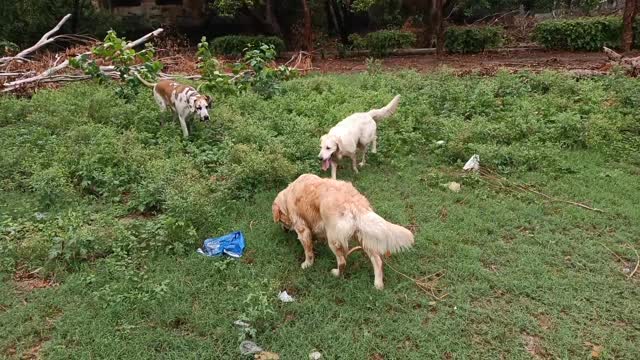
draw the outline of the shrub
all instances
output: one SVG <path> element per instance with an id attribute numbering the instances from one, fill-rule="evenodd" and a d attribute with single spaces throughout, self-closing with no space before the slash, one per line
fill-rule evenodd
<path id="1" fill-rule="evenodd" d="M 534 40 L 549 49 L 600 51 L 603 46 L 615 48 L 619 48 L 622 35 L 622 18 L 614 16 L 607 17 L 595 17 L 544 21 L 538 24 L 534 30 Z M 634 23 L 634 47 L 640 46 L 640 22 Z"/>
<path id="2" fill-rule="evenodd" d="M 361 50 L 369 50 L 374 57 L 382 57 L 387 55 L 394 49 L 414 47 L 416 42 L 416 37 L 413 33 L 396 30 L 382 30 L 366 34 L 364 37 L 357 34 L 351 34 L 348 39 L 353 42 L 354 49 Z"/>
<path id="3" fill-rule="evenodd" d="M 211 42 L 211 47 L 216 54 L 221 55 L 239 56 L 243 54 L 245 50 L 251 46 L 249 45 L 257 46 L 261 44 L 269 45 L 273 46 L 277 54 L 285 50 L 285 45 L 282 39 L 274 36 L 256 36 L 234 35 L 224 36 L 216 38 Z"/>
<path id="4" fill-rule="evenodd" d="M 474 53 L 484 51 L 485 49 L 498 47 L 502 44 L 503 38 L 503 32 L 502 28 L 496 26 L 474 27 L 469 26 L 467 27 L 449 27 L 445 33 L 445 43 L 444 45 L 447 51 L 455 53 Z"/>

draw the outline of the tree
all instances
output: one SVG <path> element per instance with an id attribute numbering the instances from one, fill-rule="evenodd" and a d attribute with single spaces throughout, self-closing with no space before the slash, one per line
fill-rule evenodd
<path id="1" fill-rule="evenodd" d="M 217 11 L 222 16 L 234 16 L 240 13 L 242 13 L 251 17 L 264 27 L 265 31 L 274 35 L 282 36 L 282 30 L 279 22 L 275 14 L 274 7 L 274 0 L 214 0 L 210 3 L 210 7 Z"/>
<path id="2" fill-rule="evenodd" d="M 304 45 L 307 51 L 311 52 L 313 49 L 313 34 L 311 14 L 307 0 L 300 0 L 303 8 L 304 20 L 304 35 L 303 33 L 304 41 Z"/>
<path id="3" fill-rule="evenodd" d="M 633 24 L 636 16 L 637 10 L 637 0 L 626 0 L 623 15 L 623 22 L 622 45 L 622 50 L 626 52 L 631 50 L 632 45 L 633 41 Z"/>

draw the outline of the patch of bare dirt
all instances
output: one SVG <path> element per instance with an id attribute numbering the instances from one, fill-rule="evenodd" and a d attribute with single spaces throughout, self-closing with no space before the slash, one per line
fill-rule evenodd
<path id="1" fill-rule="evenodd" d="M 610 66 L 607 56 L 602 52 L 577 52 L 534 50 L 524 50 L 526 51 L 502 52 L 488 52 L 480 54 L 449 54 L 438 56 L 432 54 L 407 56 L 392 56 L 383 59 L 383 69 L 390 70 L 411 69 L 420 72 L 428 72 L 436 70 L 444 66 L 459 71 L 461 75 L 472 73 L 479 73 L 483 75 L 493 75 L 498 69 L 517 70 L 533 70 L 537 71 L 546 69 L 563 70 L 607 70 Z M 315 59 L 313 65 L 322 73 L 346 73 L 361 72 L 366 70 L 365 62 L 366 56 L 342 59 Z"/>
<path id="2" fill-rule="evenodd" d="M 531 335 L 524 333 L 522 337 L 525 349 L 534 359 L 545 359 L 548 357 L 546 352 L 542 346 L 540 337 L 533 335 Z"/>
<path id="3" fill-rule="evenodd" d="M 19 291 L 26 292 L 30 292 L 36 289 L 55 287 L 59 285 L 58 283 L 51 279 L 45 279 L 38 276 L 36 271 L 29 272 L 25 269 L 18 269 L 14 275 L 14 284 Z"/>
<path id="4" fill-rule="evenodd" d="M 545 330 L 549 330 L 553 325 L 553 324 L 550 317 L 545 314 L 538 314 L 536 317 L 537 320 L 541 328 Z"/>

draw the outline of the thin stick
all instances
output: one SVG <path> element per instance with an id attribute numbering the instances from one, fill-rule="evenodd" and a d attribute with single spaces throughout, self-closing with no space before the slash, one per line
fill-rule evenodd
<path id="1" fill-rule="evenodd" d="M 425 286 L 422 282 L 407 275 L 394 268 L 390 263 L 382 261 L 393 271 L 407 279 L 413 282 L 422 290 L 429 295 L 431 295 L 435 300 L 440 301 L 450 294 L 446 293 L 442 296 L 438 296 L 433 292 L 433 287 L 429 287 Z M 442 270 L 436 273 L 436 274 L 445 272 Z M 438 279 L 442 276 L 441 275 Z"/>
<path id="2" fill-rule="evenodd" d="M 603 243 L 600 243 L 600 244 L 613 254 L 616 258 L 624 264 L 626 261 L 616 253 L 613 251 Z"/>
<path id="3" fill-rule="evenodd" d="M 569 204 L 593 211 L 602 213 L 606 212 L 604 210 L 592 207 L 582 203 L 556 198 L 543 193 L 539 191 L 533 189 L 528 186 L 515 183 L 495 173 L 490 170 L 482 168 L 481 173 L 486 176 L 488 174 L 494 177 L 499 181 L 505 182 L 512 186 L 524 191 L 533 193 L 543 197 L 551 201 L 557 202 L 561 202 Z"/>
<path id="4" fill-rule="evenodd" d="M 639 255 L 637 250 L 635 249 L 633 249 L 636 255 L 637 260 L 636 263 L 634 270 L 627 276 L 630 280 L 632 278 L 637 271 L 640 265 L 640 255 Z"/>

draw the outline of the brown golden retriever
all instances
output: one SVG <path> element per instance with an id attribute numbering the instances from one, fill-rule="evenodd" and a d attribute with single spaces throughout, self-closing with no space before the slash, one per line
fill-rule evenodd
<path id="1" fill-rule="evenodd" d="M 310 174 L 303 174 L 277 195 L 272 206 L 274 222 L 282 224 L 285 228 L 296 232 L 305 252 L 305 260 L 302 264 L 303 269 L 313 265 L 314 259 L 312 236 L 326 239 L 337 260 L 337 268 L 330 271 L 335 276 L 339 276 L 344 272 L 350 239 L 356 239 L 372 262 L 375 276 L 374 286 L 378 289 L 383 289 L 383 265 L 381 255 L 411 247 L 414 242 L 413 234 L 406 228 L 388 222 L 374 212 L 367 199 L 348 182 L 326 179 Z"/>

